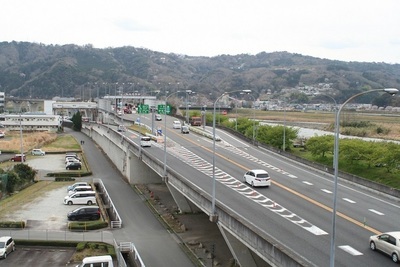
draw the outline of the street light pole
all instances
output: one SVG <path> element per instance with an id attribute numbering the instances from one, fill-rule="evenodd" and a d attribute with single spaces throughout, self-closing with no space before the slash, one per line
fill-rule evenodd
<path id="1" fill-rule="evenodd" d="M 282 148 L 285 153 L 286 145 L 286 101 L 284 101 L 284 119 L 283 134 L 283 146 Z"/>
<path id="2" fill-rule="evenodd" d="M 368 93 L 381 91 L 394 95 L 398 93 L 398 89 L 394 88 L 386 88 L 384 89 L 375 89 L 362 92 L 352 96 L 348 99 L 341 105 L 337 111 L 336 116 L 335 124 L 334 147 L 334 183 L 333 202 L 332 225 L 331 241 L 330 252 L 330 267 L 334 267 L 335 263 L 335 245 L 336 223 L 337 197 L 338 175 L 338 171 L 339 149 L 339 139 L 340 113 L 344 106 L 352 100 L 357 97 Z"/>
<path id="3" fill-rule="evenodd" d="M 192 93 L 192 92 L 193 91 L 189 90 L 184 91 L 186 92 L 186 124 L 189 124 L 189 114 L 188 99 L 188 95 Z"/>
<path id="4" fill-rule="evenodd" d="M 334 130 L 336 134 L 336 130 L 338 126 L 338 120 L 336 120 L 336 114 L 338 107 L 336 100 L 331 96 L 329 95 L 321 94 L 319 95 L 327 97 L 329 98 L 334 102 L 335 106 L 334 119 L 335 117 Z M 333 168 L 335 168 L 335 162 L 333 162 Z"/>
<path id="5" fill-rule="evenodd" d="M 165 182 L 167 179 L 167 167 L 166 163 L 167 159 L 167 154 L 166 150 L 167 144 L 167 101 L 169 97 L 180 92 L 181 91 L 177 91 L 175 92 L 170 94 L 165 98 L 164 111 L 164 162 L 163 177 Z"/>
<path id="6" fill-rule="evenodd" d="M 253 134 L 252 138 L 253 142 L 253 145 L 255 145 L 255 106 L 254 102 L 256 102 L 255 98 L 253 97 L 255 96 L 249 95 L 252 97 L 253 101 L 253 131 L 252 135 Z"/>
<path id="7" fill-rule="evenodd" d="M 216 99 L 213 106 L 213 147 L 212 166 L 213 164 L 212 171 L 212 200 L 211 213 L 209 217 L 210 221 L 212 222 L 216 222 L 218 218 L 218 217 L 215 210 L 215 205 L 216 199 L 215 201 L 216 195 L 216 179 L 215 175 L 216 161 L 215 157 L 216 143 L 216 105 L 219 100 L 220 99 L 227 94 L 231 93 L 240 92 L 250 93 L 252 91 L 250 90 L 238 90 L 230 92 L 225 92 Z"/>

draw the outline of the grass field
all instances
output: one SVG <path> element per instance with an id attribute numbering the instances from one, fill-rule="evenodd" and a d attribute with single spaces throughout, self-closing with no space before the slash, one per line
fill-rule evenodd
<path id="1" fill-rule="evenodd" d="M 376 113 L 354 112 L 343 110 L 341 113 L 341 123 L 346 122 L 369 122 L 371 126 L 367 129 L 363 129 L 362 134 L 367 134 L 363 137 L 379 138 L 393 140 L 400 140 L 400 114 L 384 113 Z M 287 124 L 302 122 L 319 123 L 326 125 L 320 130 L 334 131 L 335 114 L 333 112 L 309 111 L 305 112 L 295 111 L 266 111 L 247 109 L 238 109 L 237 113 L 239 117 L 253 118 L 255 116 L 256 120 L 263 120 L 281 122 L 286 121 Z M 341 126 L 340 129 L 341 133 L 352 132 L 360 132 L 355 129 L 351 129 L 351 127 L 345 127 Z M 232 111 L 228 116 L 232 118 L 236 117 L 236 112 Z M 381 133 L 376 132 L 378 128 L 383 130 Z"/>

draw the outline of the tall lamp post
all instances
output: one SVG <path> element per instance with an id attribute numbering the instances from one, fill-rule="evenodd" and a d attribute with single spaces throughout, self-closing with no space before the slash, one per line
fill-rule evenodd
<path id="1" fill-rule="evenodd" d="M 256 101 L 254 96 L 250 94 L 248 95 L 252 98 L 253 102 L 253 131 L 252 135 L 253 135 L 252 137 L 253 145 L 255 145 L 255 127 L 256 129 L 255 124 L 255 106 L 254 102 Z"/>
<path id="2" fill-rule="evenodd" d="M 330 267 L 334 267 L 335 263 L 335 243 L 336 221 L 337 199 L 338 172 L 339 148 L 339 139 L 340 113 L 344 106 L 352 100 L 357 97 L 368 93 L 381 91 L 394 95 L 398 93 L 398 89 L 394 88 L 386 88 L 384 89 L 375 89 L 362 92 L 352 96 L 343 103 L 339 108 L 336 114 L 335 126 L 334 145 L 334 191 L 333 203 L 332 224 L 331 244 L 330 251 Z"/>
<path id="3" fill-rule="evenodd" d="M 216 189 L 216 179 L 215 174 L 216 162 L 215 158 L 216 142 L 216 105 L 219 100 L 224 96 L 230 93 L 240 92 L 249 93 L 252 91 L 250 90 L 234 90 L 236 91 L 229 92 L 225 92 L 216 99 L 213 106 L 213 147 L 212 166 L 213 164 L 212 171 L 212 202 L 211 213 L 209 217 L 210 221 L 212 222 L 216 222 L 218 217 L 215 211 L 215 207 Z"/>
<path id="4" fill-rule="evenodd" d="M 189 124 L 189 113 L 188 98 L 189 94 L 194 93 L 190 90 L 186 90 L 185 93 L 186 91 L 186 124 Z"/>
<path id="5" fill-rule="evenodd" d="M 319 95 L 327 97 L 329 98 L 334 102 L 335 106 L 334 113 L 335 119 L 334 128 L 336 134 L 336 130 L 339 124 L 338 125 L 338 120 L 336 120 L 336 114 L 338 107 L 336 100 L 331 96 L 329 95 L 321 94 Z M 335 162 L 333 162 L 333 168 L 335 168 Z"/>
<path id="6" fill-rule="evenodd" d="M 177 91 L 175 92 L 170 94 L 165 98 L 164 115 L 164 163 L 163 175 L 165 182 L 167 178 L 167 171 L 166 169 L 167 167 L 166 163 L 167 159 L 167 154 L 166 150 L 167 144 L 167 101 L 169 97 L 176 94 L 180 92 L 181 91 Z"/>

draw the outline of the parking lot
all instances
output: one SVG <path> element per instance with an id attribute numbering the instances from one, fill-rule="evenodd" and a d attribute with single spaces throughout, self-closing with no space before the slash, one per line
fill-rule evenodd
<path id="1" fill-rule="evenodd" d="M 26 221 L 27 225 L 26 229 L 32 232 L 36 230 L 51 231 L 68 231 L 67 226 L 68 226 L 67 213 L 83 205 L 64 205 L 63 200 L 67 193 L 67 185 L 75 183 L 73 181 L 69 183 L 62 182 L 58 188 L 47 191 L 43 195 L 36 197 L 31 201 L 20 209 L 2 216 L 3 220 Z M 21 247 L 16 243 L 16 251 L 12 253 L 4 260 L 0 260 L 0 266 L 17 266 L 24 267 L 33 266 L 42 267 L 53 266 L 75 266 L 79 263 L 71 263 L 69 262 L 76 249 L 72 248 L 60 248 L 36 247 Z M 45 173 L 65 171 L 65 154 L 48 154 L 50 155 L 29 157 L 26 163 L 33 168 L 38 171 L 38 179 L 49 179 L 53 180 L 55 178 L 46 178 Z M 90 182 L 91 178 L 77 178 L 83 180 Z"/>
<path id="2" fill-rule="evenodd" d="M 50 266 L 55 267 L 70 267 L 75 266 L 79 263 L 75 262 L 71 264 L 70 260 L 76 250 L 72 248 L 59 248 L 33 247 L 19 247 L 16 243 L 16 250 L 8 255 L 6 259 L 0 259 L 0 266 L 8 267 L 12 266 L 27 267 L 46 267 Z"/>
<path id="3" fill-rule="evenodd" d="M 30 202 L 28 204 L 24 205 L 22 209 L 13 211 L 12 213 L 1 216 L 7 220 L 26 221 L 28 229 L 62 230 L 66 230 L 68 221 L 66 216 L 68 212 L 83 205 L 64 205 L 63 200 L 67 193 L 66 183 L 62 183 L 59 188 L 47 191 L 43 195 L 36 197 Z M 55 155 L 36 156 L 27 160 L 27 164 L 38 171 L 39 175 L 38 174 L 39 179 L 46 179 L 45 175 L 49 172 L 54 172 L 65 171 L 65 166 L 64 162 L 65 158 L 64 154 L 57 154 Z M 87 178 L 77 178 L 81 180 L 91 181 Z M 70 182 L 72 185 L 74 182 Z"/>

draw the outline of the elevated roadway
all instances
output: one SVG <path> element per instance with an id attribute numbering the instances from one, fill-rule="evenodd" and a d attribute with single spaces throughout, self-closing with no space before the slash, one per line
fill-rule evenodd
<path id="1" fill-rule="evenodd" d="M 239 262 L 248 260 L 245 256 L 257 255 L 273 266 L 329 266 L 330 246 L 331 214 L 333 179 L 329 174 L 317 171 L 272 153 L 247 144 L 223 132 L 217 131 L 223 141 L 217 143 L 216 153 L 217 179 L 216 196 L 219 219 L 218 223 Z M 338 211 L 335 266 L 383 266 L 390 263 L 391 259 L 368 250 L 368 237 L 373 234 L 396 229 L 399 211 L 397 199 L 393 199 L 359 186 L 340 182 L 338 193 Z M 200 207 L 206 213 L 210 213 L 210 198 L 212 182 L 211 168 L 212 156 L 212 140 L 194 134 L 182 135 L 179 131 L 169 128 L 172 124 L 172 117 L 167 123 L 168 148 L 167 153 L 168 179 L 167 184 L 173 184 L 171 192 L 176 195 L 177 202 L 182 211 L 186 207 L 175 190 Z M 119 149 L 125 150 L 127 160 L 122 159 L 119 168 L 130 176 L 129 169 L 136 164 L 130 162 L 129 157 L 137 156 L 162 176 L 163 144 L 156 144 L 142 151 L 140 156 L 136 150 L 138 139 L 135 133 L 128 132 L 123 136 L 117 134 L 118 141 L 123 144 Z M 245 171 L 254 168 L 262 168 L 268 170 L 274 182 L 270 188 L 251 188 L 243 183 L 242 178 Z M 246 249 L 236 243 L 244 244 L 253 252 L 245 253 Z M 91 131 L 87 133 L 96 139 L 98 134 Z M 290 258 L 294 261 L 283 263 L 284 257 Z M 164 122 L 160 122 L 156 127 L 163 127 Z M 114 142 L 115 150 L 120 145 Z M 191 196 L 190 191 L 199 193 Z"/>

